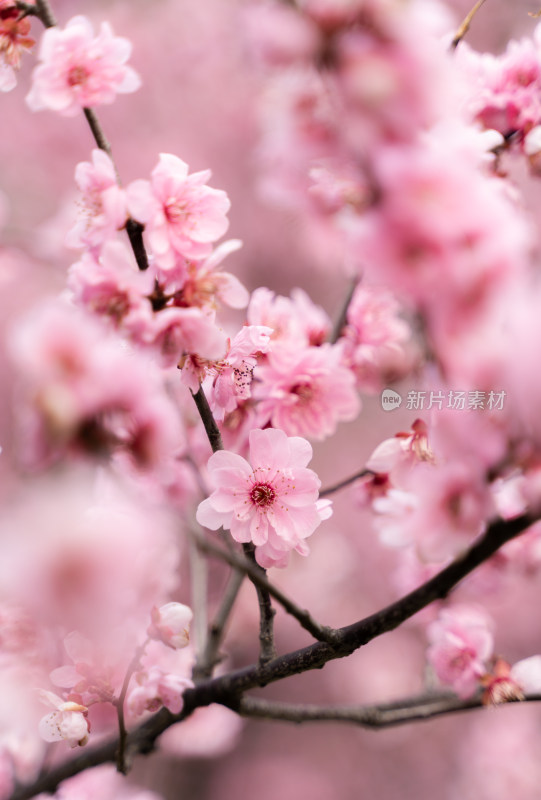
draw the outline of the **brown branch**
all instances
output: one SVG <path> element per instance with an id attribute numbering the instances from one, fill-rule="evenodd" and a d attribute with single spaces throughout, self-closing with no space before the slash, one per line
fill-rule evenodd
<path id="1" fill-rule="evenodd" d="M 475 697 L 464 700 L 451 693 L 441 692 L 383 704 L 359 706 L 324 706 L 293 704 L 268 701 L 252 697 L 243 697 L 236 709 L 241 716 L 260 719 L 288 721 L 296 723 L 313 722 L 341 722 L 352 723 L 368 729 L 380 729 L 433 718 L 439 716 L 478 709 L 484 707 L 480 697 Z M 524 699 L 530 702 L 540 702 L 541 695 L 531 695 Z M 524 702 L 517 699 L 508 702 Z"/>
<path id="2" fill-rule="evenodd" d="M 466 16 L 459 27 L 452 40 L 451 45 L 451 50 L 454 50 L 467 33 L 468 32 L 472 21 L 475 15 L 480 8 L 484 4 L 485 0 L 479 0 Z"/>
<path id="3" fill-rule="evenodd" d="M 193 670 L 193 677 L 195 681 L 211 677 L 214 668 L 221 660 L 219 649 L 227 622 L 241 586 L 245 577 L 245 573 L 238 569 L 234 568 L 228 582 L 219 608 L 214 619 L 210 625 L 208 630 L 204 649 Z"/>
<path id="4" fill-rule="evenodd" d="M 252 580 L 258 599 L 260 614 L 260 622 L 259 631 L 260 649 L 259 664 L 262 665 L 268 663 L 276 657 L 276 651 L 274 641 L 274 617 L 276 612 L 272 606 L 270 593 L 268 587 L 267 575 L 266 570 L 258 565 L 255 558 L 255 549 L 254 545 L 245 543 L 243 547 L 244 554 L 252 566 L 254 576 L 257 575 L 258 579 Z M 263 583 L 259 578 L 264 578 Z"/>
<path id="5" fill-rule="evenodd" d="M 36 0 L 35 6 L 36 8 L 36 14 L 42 22 L 45 27 L 50 28 L 56 26 L 57 23 L 51 8 L 47 0 Z"/>
<path id="6" fill-rule="evenodd" d="M 294 602 L 269 580 L 264 573 L 251 562 L 237 553 L 225 550 L 211 543 L 196 531 L 192 530 L 189 534 L 195 538 L 200 549 L 212 556 L 220 559 L 249 577 L 253 583 L 256 583 L 263 588 L 283 607 L 285 611 L 296 619 L 302 627 L 310 633 L 318 641 L 334 642 L 335 638 L 333 629 L 321 625 L 306 611 L 297 606 Z"/>
<path id="7" fill-rule="evenodd" d="M 331 333 L 329 337 L 329 342 L 334 345 L 338 340 L 347 322 L 347 316 L 348 310 L 359 281 L 357 277 L 352 280 L 352 281 L 344 300 L 342 307 L 334 325 Z"/>
<path id="8" fill-rule="evenodd" d="M 126 744 L 128 735 L 125 725 L 124 706 L 129 684 L 134 673 L 140 666 L 140 660 L 144 653 L 147 645 L 150 640 L 147 638 L 143 644 L 137 647 L 133 657 L 127 669 L 123 682 L 119 696 L 115 703 L 117 710 L 117 714 L 119 729 L 118 746 L 116 754 L 116 762 L 118 771 L 123 774 L 127 774 L 129 766 L 127 756 Z"/>
<path id="9" fill-rule="evenodd" d="M 372 615 L 349 626 L 335 630 L 335 642 L 318 642 L 302 649 L 285 654 L 263 665 L 253 665 L 200 683 L 184 692 L 184 709 L 179 715 L 172 715 L 165 708 L 128 734 L 125 745 L 131 753 L 148 753 L 153 749 L 156 738 L 173 724 L 183 721 L 195 708 L 217 702 L 234 709 L 240 708 L 242 692 L 297 674 L 323 667 L 329 661 L 346 656 L 378 636 L 393 629 L 435 600 L 446 597 L 459 582 L 490 557 L 504 544 L 519 535 L 536 520 L 524 515 L 513 520 L 494 522 L 472 547 L 430 580 L 391 605 Z M 118 738 L 86 751 L 81 755 L 57 767 L 31 784 L 18 786 L 10 800 L 26 800 L 41 792 L 53 792 L 62 781 L 92 766 L 115 761 L 118 745 Z"/>
<path id="10" fill-rule="evenodd" d="M 357 473 L 329 487 L 322 489 L 319 493 L 319 497 L 324 497 L 334 493 L 348 486 L 363 477 L 376 474 L 374 472 L 365 468 Z"/>
<path id="11" fill-rule="evenodd" d="M 195 395 L 192 391 L 192 396 L 196 405 L 207 434 L 213 453 L 224 449 L 221 435 L 201 385 L 199 389 Z"/>

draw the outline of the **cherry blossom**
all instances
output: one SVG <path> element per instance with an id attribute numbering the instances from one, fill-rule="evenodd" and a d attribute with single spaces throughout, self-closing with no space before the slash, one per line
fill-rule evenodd
<path id="1" fill-rule="evenodd" d="M 32 110 L 50 109 L 67 116 L 73 116 L 82 108 L 112 103 L 118 93 L 128 93 L 139 89 L 140 79 L 136 72 L 125 64 L 131 53 L 131 43 L 125 38 L 115 37 L 108 22 L 102 22 L 99 34 L 95 36 L 91 22 L 85 16 L 80 15 L 72 18 L 63 29 L 56 27 L 49 28 L 43 34 L 39 51 L 40 64 L 34 70 L 32 87 L 26 101 Z"/>
<path id="2" fill-rule="evenodd" d="M 178 255 L 188 258 L 200 259 L 211 255 L 211 245 L 225 233 L 228 227 L 227 212 L 231 204 L 225 192 L 206 186 L 211 174 L 209 170 L 189 174 L 187 164 L 175 155 L 161 153 L 158 165 L 152 171 L 151 181 L 141 180 L 134 181 L 127 188 L 128 207 L 133 217 L 145 225 L 146 236 L 159 268 L 174 269 Z"/>
<path id="3" fill-rule="evenodd" d="M 181 712 L 183 705 L 182 695 L 185 689 L 193 686 L 192 681 L 187 678 L 166 672 L 158 667 L 151 667 L 149 670 L 137 673 L 136 678 L 137 686 L 128 693 L 127 700 L 127 705 L 132 714 L 138 716 L 148 711 L 154 712 L 164 706 L 174 714 Z"/>
<path id="4" fill-rule="evenodd" d="M 290 298 L 278 295 L 264 287 L 260 287 L 252 293 L 247 314 L 248 322 L 253 325 L 264 325 L 273 329 L 272 337 L 273 341 L 293 341 L 297 344 L 303 342 L 307 345 L 319 346 L 325 341 L 331 329 L 331 322 L 325 311 L 314 304 L 306 293 L 300 288 L 293 289 Z"/>
<path id="5" fill-rule="evenodd" d="M 19 69 L 21 62 L 21 55 L 23 51 L 31 49 L 35 43 L 34 39 L 29 36 L 30 22 L 29 18 L 22 18 L 16 3 L 11 0 L 3 0 L 0 4 L 0 91 L 10 91 L 16 84 L 15 70 Z"/>
<path id="6" fill-rule="evenodd" d="M 151 613 L 152 622 L 147 632 L 149 636 L 162 642 L 173 649 L 179 649 L 187 646 L 189 642 L 189 626 L 193 616 L 192 610 L 186 605 L 176 602 L 171 602 L 158 608 L 154 607 Z"/>
<path id="7" fill-rule="evenodd" d="M 66 701 L 49 691 L 41 690 L 40 694 L 42 701 L 56 709 L 43 717 L 39 724 L 39 732 L 43 739 L 48 742 L 65 741 L 70 747 L 83 746 L 87 743 L 90 727 L 87 719 L 88 709 L 76 701 Z"/>
<path id="8" fill-rule="evenodd" d="M 197 521 L 208 529 L 229 528 L 234 539 L 240 542 L 252 542 L 256 547 L 256 558 L 262 566 L 285 566 L 290 550 L 296 550 L 303 555 L 309 553 L 305 541 L 330 514 L 329 501 L 318 501 L 319 480 L 316 474 L 306 467 L 312 456 L 312 448 L 306 440 L 298 437 L 288 437 L 281 429 L 252 430 L 249 437 L 250 449 L 250 463 L 240 456 L 227 451 L 213 453 L 208 463 L 209 479 L 216 488 L 210 496 L 198 506 Z"/>
<path id="9" fill-rule="evenodd" d="M 98 247 L 113 236 L 115 232 L 123 227 L 127 218 L 127 210 L 124 190 L 119 187 L 113 163 L 108 154 L 99 149 L 93 149 L 92 154 L 92 162 L 82 162 L 77 165 L 75 173 L 75 181 L 82 194 L 82 219 L 78 220 L 66 237 L 66 245 L 76 247 Z"/>
<path id="10" fill-rule="evenodd" d="M 292 435 L 301 435 L 320 440 L 334 433 L 338 422 L 354 420 L 360 410 L 361 404 L 354 387 L 355 379 L 351 371 L 342 365 L 342 352 L 339 346 L 326 345 L 300 348 L 292 343 L 276 344 L 268 355 L 267 363 L 256 367 L 254 374 L 257 380 L 253 394 L 260 402 L 259 408 L 261 415 L 277 427 Z"/>
<path id="11" fill-rule="evenodd" d="M 273 329 L 260 325 L 245 325 L 230 343 L 226 357 L 215 365 L 217 375 L 214 380 L 210 397 L 211 408 L 216 419 L 220 421 L 224 419 L 225 414 L 233 412 L 240 402 L 247 400 L 251 397 L 251 392 L 253 373 L 259 357 L 270 349 L 270 337 Z"/>
<path id="12" fill-rule="evenodd" d="M 483 610 L 472 606 L 457 605 L 442 611 L 438 619 L 428 626 L 427 633 L 430 643 L 427 655 L 429 662 L 433 667 L 439 680 L 443 683 L 451 686 L 460 697 L 468 697 L 478 688 L 480 679 L 487 671 L 487 662 L 492 654 L 493 646 L 492 625 L 489 617 Z"/>

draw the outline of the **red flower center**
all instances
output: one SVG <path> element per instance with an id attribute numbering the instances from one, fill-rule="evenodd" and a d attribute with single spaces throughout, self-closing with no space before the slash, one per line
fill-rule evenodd
<path id="1" fill-rule="evenodd" d="M 275 501 L 276 494 L 272 486 L 266 483 L 260 483 L 253 486 L 250 495 L 251 500 L 256 506 L 261 507 L 269 506 Z"/>
<path id="2" fill-rule="evenodd" d="M 73 66 L 69 71 L 67 77 L 67 82 L 69 86 L 83 85 L 86 82 L 89 75 L 88 70 L 83 66 Z"/>

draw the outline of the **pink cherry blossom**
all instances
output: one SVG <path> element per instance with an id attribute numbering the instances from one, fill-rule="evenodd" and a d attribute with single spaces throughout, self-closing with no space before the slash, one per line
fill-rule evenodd
<path id="1" fill-rule="evenodd" d="M 141 180 L 134 181 L 127 188 L 128 207 L 133 217 L 145 225 L 146 237 L 157 264 L 162 269 L 174 269 L 178 255 L 188 258 L 202 259 L 210 255 L 211 245 L 225 233 L 229 224 L 226 215 L 231 204 L 225 192 L 205 185 L 211 174 L 209 170 L 189 174 L 187 164 L 175 155 L 161 153 L 158 165 L 152 171 L 151 181 Z"/>
<path id="2" fill-rule="evenodd" d="M 232 308 L 244 308 L 248 305 L 249 293 L 237 277 L 230 273 L 219 271 L 217 268 L 228 255 L 240 249 L 242 245 L 241 240 L 233 239 L 222 243 L 204 260 L 192 260 L 183 264 L 181 259 L 177 260 L 178 271 L 181 279 L 179 290 L 175 292 L 173 300 L 174 305 L 207 307 L 214 308 L 217 300 Z M 176 270 L 162 270 L 158 269 L 158 279 L 163 292 L 171 291 L 171 285 L 177 276 L 175 274 Z"/>
<path id="3" fill-rule="evenodd" d="M 151 613 L 152 622 L 148 629 L 148 635 L 152 638 L 162 642 L 173 649 L 179 649 L 185 647 L 189 644 L 189 626 L 193 616 L 192 610 L 186 605 L 176 602 L 170 602 L 158 608 L 154 607 Z"/>
<path id="4" fill-rule="evenodd" d="M 320 482 L 316 474 L 306 467 L 312 456 L 312 448 L 306 440 L 298 437 L 288 437 L 281 429 L 252 430 L 249 437 L 250 449 L 250 463 L 240 456 L 227 451 L 213 453 L 208 463 L 209 479 L 216 488 L 210 496 L 199 505 L 197 512 L 197 522 L 213 531 L 221 527 L 230 529 L 232 537 L 238 542 L 254 542 L 256 559 L 263 566 L 285 566 L 290 550 L 296 550 L 304 556 L 309 552 L 304 540 L 330 515 L 329 503 L 317 500 Z"/>
<path id="5" fill-rule="evenodd" d="M 192 680 L 165 671 L 154 665 L 146 671 L 139 672 L 136 676 L 137 686 L 128 693 L 127 700 L 127 706 L 131 713 L 138 716 L 148 711 L 154 712 L 165 706 L 170 712 L 175 714 L 180 712 L 183 706 L 183 693 L 185 689 L 193 686 Z"/>
<path id="6" fill-rule="evenodd" d="M 355 379 L 353 373 L 342 364 L 342 352 L 339 346 L 327 344 L 320 347 L 300 347 L 292 342 L 276 345 L 268 355 L 268 363 L 257 367 L 254 374 L 257 380 L 253 393 L 255 398 L 260 401 L 260 413 L 275 427 L 280 428 L 288 434 L 308 436 L 319 441 L 334 433 L 338 422 L 354 420 L 360 410 L 361 404 L 354 387 Z"/>
<path id="7" fill-rule="evenodd" d="M 210 397 L 210 405 L 216 419 L 222 421 L 225 415 L 234 411 L 238 404 L 250 398 L 253 374 L 259 356 L 267 352 L 270 347 L 270 337 L 272 329 L 264 326 L 248 325 L 243 326 L 230 344 L 225 359 L 214 365 L 218 375 L 214 380 Z"/>
<path id="8" fill-rule="evenodd" d="M 40 63 L 33 72 L 33 84 L 26 101 L 32 110 L 50 109 L 66 116 L 73 116 L 82 108 L 113 103 L 117 93 L 128 93 L 139 89 L 140 79 L 136 72 L 125 64 L 131 53 L 131 43 L 125 38 L 115 37 L 109 23 L 103 22 L 98 36 L 94 36 L 94 30 L 89 20 L 81 15 L 72 18 L 63 29 L 56 27 L 48 28 L 43 35 L 39 52 Z"/>
<path id="9" fill-rule="evenodd" d="M 172 458 L 181 441 L 178 416 L 166 394 L 159 373 L 136 353 L 131 353 L 115 338 L 106 334 L 99 324 L 68 306 L 49 304 L 38 309 L 14 331 L 10 344 L 13 357 L 24 383 L 28 402 L 25 436 L 28 443 L 28 459 L 35 464 L 54 458 L 71 449 L 99 455 L 117 448 L 127 453 L 139 468 L 156 467 L 163 459 Z"/>
<path id="10" fill-rule="evenodd" d="M 152 293 L 154 286 L 154 277 L 150 269 L 145 272 L 138 270 L 131 252 L 119 241 L 108 241 L 103 247 L 98 257 L 87 252 L 83 253 L 81 259 L 70 267 L 68 274 L 68 287 L 72 290 L 76 303 L 84 306 L 94 313 L 109 319 L 115 327 L 129 329 L 131 317 L 136 317 L 142 308 L 150 310 L 148 296 Z"/>
<path id="11" fill-rule="evenodd" d="M 66 239 L 66 245 L 76 247 L 98 247 L 113 236 L 115 232 L 123 227 L 127 218 L 125 191 L 118 186 L 116 172 L 112 161 L 107 152 L 95 148 L 92 152 L 92 162 L 82 162 L 77 165 L 75 173 L 75 181 L 82 194 L 81 210 L 82 216 L 68 233 Z"/>
<path id="12" fill-rule="evenodd" d="M 427 654 L 428 659 L 441 682 L 452 687 L 460 697 L 465 698 L 473 694 L 480 684 L 480 678 L 487 672 L 487 662 L 492 654 L 493 642 L 490 617 L 482 610 L 472 606 L 458 605 L 442 611 L 438 619 L 429 625 L 427 633 L 430 644 Z"/>
<path id="13" fill-rule="evenodd" d="M 0 91 L 10 91 L 16 84 L 15 70 L 19 69 L 21 62 L 21 55 L 23 51 L 31 49 L 36 42 L 29 36 L 30 26 L 30 20 L 26 17 L 22 18 L 16 3 L 11 0 L 4 0 L 0 5 Z"/>
<path id="14" fill-rule="evenodd" d="M 40 690 L 40 698 L 48 705 L 56 709 L 42 718 L 39 724 L 39 732 L 43 739 L 48 742 L 65 741 L 70 747 L 83 746 L 88 742 L 89 724 L 86 718 L 89 709 L 79 703 L 70 700 L 66 701 L 49 691 Z"/>
<path id="15" fill-rule="evenodd" d="M 315 305 L 306 293 L 301 288 L 292 289 L 290 298 L 277 295 L 268 288 L 262 287 L 257 289 L 252 293 L 247 314 L 248 322 L 253 325 L 264 325 L 273 329 L 272 339 L 276 341 L 285 340 L 293 340 L 297 345 L 302 342 L 308 345 L 320 346 L 325 341 L 331 329 L 331 321 L 323 309 Z"/>
<path id="16" fill-rule="evenodd" d="M 428 442 L 428 432 L 427 425 L 420 419 L 416 419 L 411 427 L 411 431 L 397 433 L 394 437 L 385 440 L 375 448 L 366 463 L 366 469 L 379 474 L 387 474 L 406 464 L 411 465 L 422 461 L 433 462 L 434 456 Z"/>
<path id="17" fill-rule="evenodd" d="M 360 284 L 355 291 L 347 311 L 347 325 L 343 332 L 344 352 L 347 361 L 356 374 L 360 388 L 366 391 L 380 390 L 384 381 L 402 376 L 392 374 L 393 364 L 407 364 L 409 360 L 405 357 L 404 344 L 410 335 L 409 325 L 398 316 L 400 306 L 388 291 Z"/>

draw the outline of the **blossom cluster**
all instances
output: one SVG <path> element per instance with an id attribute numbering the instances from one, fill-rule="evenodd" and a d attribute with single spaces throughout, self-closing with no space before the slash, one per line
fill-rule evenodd
<path id="1" fill-rule="evenodd" d="M 223 262 L 235 264 L 241 241 L 223 238 L 229 229 L 229 193 L 212 185 L 210 169 L 195 171 L 175 153 L 158 153 L 149 174 L 123 185 L 109 147 L 103 142 L 75 167 L 78 207 L 64 241 L 74 255 L 61 296 L 33 305 L 6 327 L 7 357 L 0 353 L 1 382 L 16 388 L 9 404 L 9 435 L 0 466 L 10 504 L 0 521 L 0 673 L 43 741 L 77 747 L 112 729 L 111 711 L 129 728 L 163 707 L 177 715 L 202 666 L 206 643 L 198 623 L 194 646 L 190 640 L 191 608 L 177 600 L 186 590 L 178 581 L 194 522 L 208 531 L 223 530 L 265 569 L 288 567 L 282 580 L 297 582 L 298 555 L 320 560 L 320 574 L 303 586 L 317 605 L 349 593 L 356 613 L 367 601 L 356 570 L 364 541 L 325 526 L 333 511 L 317 473 L 309 467 L 316 446 L 366 413 L 368 434 L 374 420 L 370 396 L 396 384 L 406 398 L 402 430 L 381 436 L 353 487 L 351 516 L 365 510 L 380 541 L 397 555 L 395 585 L 406 592 L 461 554 L 496 521 L 541 511 L 541 393 L 535 344 L 541 335 L 539 279 L 532 266 L 536 234 L 505 171 L 506 160 L 526 158 L 532 177 L 541 175 L 541 27 L 499 56 L 485 56 L 462 43 L 453 57 L 448 48 L 449 21 L 437 2 L 431 16 L 422 1 L 303 0 L 291 5 L 268 0 L 243 9 L 260 91 L 257 163 L 263 195 L 295 212 L 313 267 L 343 279 L 346 301 L 336 321 L 301 287 L 281 295 L 265 285 L 250 292 Z M 424 615 L 430 673 L 464 700 L 479 695 L 487 705 L 519 699 L 541 690 L 541 656 L 510 663 L 495 654 L 495 623 L 478 601 L 510 576 L 540 575 L 541 528 L 538 522 L 458 588 L 459 599 L 439 603 Z M 79 15 L 42 33 L 26 105 L 70 117 L 108 103 L 140 87 L 128 40 Z M 0 0 L 0 91 L 12 90 L 23 52 L 33 47 L 29 18 L 13 0 Z M 0 789 L 42 762 L 43 743 L 27 753 L 26 735 L 0 735 Z M 193 743 L 171 744 L 172 751 L 200 755 L 216 726 L 230 742 L 237 729 L 212 709 L 198 709 Z M 367 444 L 352 425 L 351 449 L 360 453 Z M 212 455 L 191 396 L 211 434 Z M 34 707 L 36 698 L 49 707 L 45 716 Z M 246 644 L 242 623 L 232 636 Z M 20 257 L 5 251 L 7 267 Z M 28 700 L 28 685 L 43 687 Z"/>

